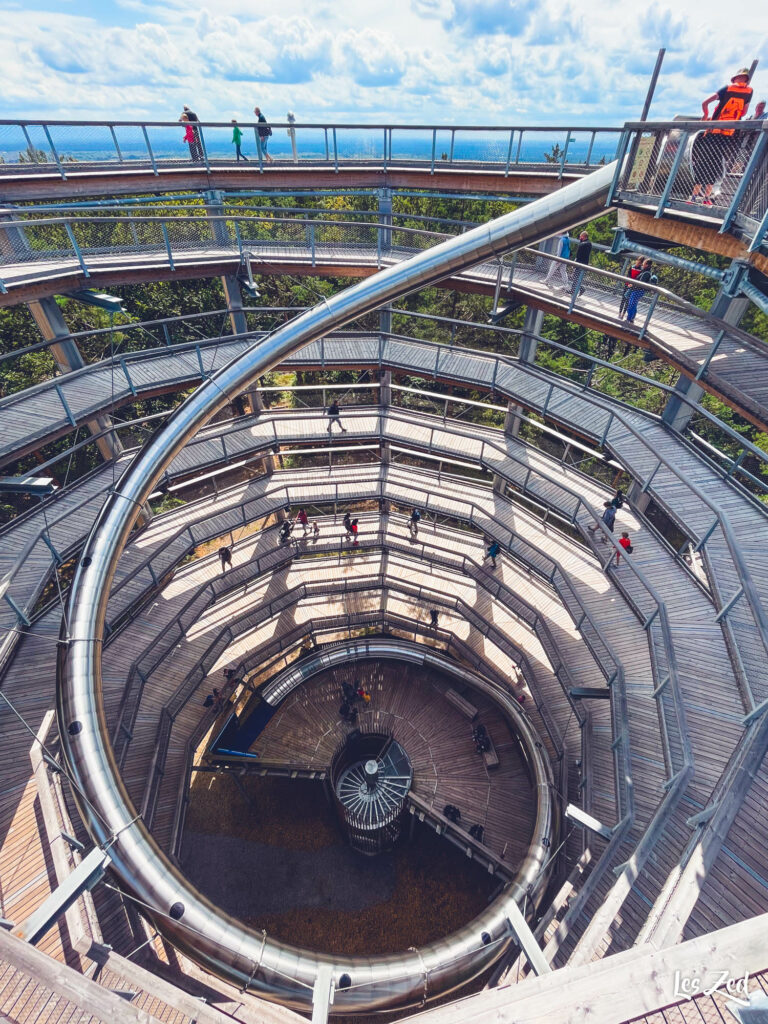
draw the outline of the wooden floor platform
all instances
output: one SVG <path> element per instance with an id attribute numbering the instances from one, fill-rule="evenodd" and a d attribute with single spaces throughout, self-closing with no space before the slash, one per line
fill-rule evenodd
<path id="1" fill-rule="evenodd" d="M 480 713 L 477 721 L 485 726 L 499 753 L 500 763 L 494 773 L 488 771 L 472 740 L 472 724 L 446 700 L 445 693 L 453 684 L 439 672 L 407 664 L 362 661 L 323 672 L 304 683 L 285 700 L 251 748 L 258 751 L 261 763 L 304 763 L 315 768 L 328 768 L 333 754 L 350 729 L 339 716 L 343 682 L 352 683 L 358 679 L 371 695 L 370 705 L 360 703 L 357 728 L 390 734 L 406 751 L 413 769 L 413 791 L 440 813 L 448 803 L 460 808 L 463 829 L 479 823 L 484 829 L 483 846 L 512 865 L 521 862 L 531 836 L 536 814 L 535 792 L 507 720 L 489 698 L 479 692 L 467 691 Z"/>

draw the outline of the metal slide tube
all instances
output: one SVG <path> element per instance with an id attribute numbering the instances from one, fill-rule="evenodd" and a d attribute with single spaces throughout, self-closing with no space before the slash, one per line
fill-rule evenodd
<path id="1" fill-rule="evenodd" d="M 377 957 L 331 957 L 266 939 L 222 912 L 196 891 L 160 848 L 138 817 L 120 777 L 110 742 L 102 701 L 101 648 L 107 602 L 117 563 L 140 509 L 171 461 L 198 430 L 228 402 L 296 349 L 407 293 L 424 288 L 488 258 L 529 244 L 602 214 L 615 168 L 611 164 L 551 195 L 425 251 L 356 284 L 307 311 L 211 376 L 174 414 L 131 465 L 102 509 L 80 559 L 71 591 L 67 632 L 63 625 L 58 674 L 59 725 L 66 759 L 84 798 L 79 809 L 95 842 L 104 843 L 117 836 L 111 848 L 113 869 L 141 902 L 156 910 L 155 922 L 167 937 L 208 970 L 238 985 L 305 1012 L 311 1008 L 313 987 L 320 967 L 330 965 L 336 982 L 345 973 L 352 979 L 352 986 L 336 992 L 334 1013 L 366 1012 L 423 1003 L 425 996 L 452 990 L 478 974 L 501 954 L 511 939 L 505 911 L 511 890 L 504 891 L 480 917 L 449 937 L 416 951 Z M 487 932 L 491 941 L 483 945 L 480 933 Z"/>

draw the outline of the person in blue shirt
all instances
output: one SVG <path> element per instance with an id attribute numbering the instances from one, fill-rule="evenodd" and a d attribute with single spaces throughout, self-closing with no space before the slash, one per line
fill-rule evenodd
<path id="1" fill-rule="evenodd" d="M 492 567 L 495 571 L 497 567 L 497 563 L 496 559 L 500 551 L 500 546 L 497 541 L 493 541 L 488 547 L 487 551 L 486 558 L 491 558 L 492 562 Z"/>
<path id="2" fill-rule="evenodd" d="M 548 260 L 549 268 L 543 283 L 550 284 L 554 277 L 558 275 L 562 283 L 562 289 L 567 289 L 568 285 L 568 278 L 566 266 L 562 263 L 552 260 Z M 570 258 L 571 244 L 571 240 L 567 228 L 558 238 L 558 242 L 556 254 L 559 257 L 566 260 Z"/>

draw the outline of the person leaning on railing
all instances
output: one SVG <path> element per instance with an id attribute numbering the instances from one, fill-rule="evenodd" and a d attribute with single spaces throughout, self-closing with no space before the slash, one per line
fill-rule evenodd
<path id="1" fill-rule="evenodd" d="M 722 127 L 709 130 L 698 136 L 694 141 L 691 154 L 695 181 L 688 202 L 709 206 L 714 205 L 711 198 L 714 184 L 723 175 L 726 160 L 735 155 L 734 140 L 735 129 Z M 731 82 L 702 102 L 703 119 L 722 122 L 741 120 L 746 113 L 752 96 L 749 69 L 743 67 L 732 77 Z M 717 104 L 710 119 L 709 106 L 716 100 Z"/>

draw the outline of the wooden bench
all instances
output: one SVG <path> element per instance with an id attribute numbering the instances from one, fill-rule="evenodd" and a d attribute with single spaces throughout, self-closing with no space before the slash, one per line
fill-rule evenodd
<path id="1" fill-rule="evenodd" d="M 446 699 L 458 710 L 467 717 L 470 721 L 474 721 L 478 715 L 478 710 L 472 704 L 459 694 L 456 690 L 449 688 L 445 693 Z"/>
<path id="2" fill-rule="evenodd" d="M 486 731 L 487 741 L 489 745 L 489 749 L 483 752 L 483 757 L 485 764 L 488 769 L 492 769 L 498 767 L 500 763 L 498 755 L 490 735 Z"/>

